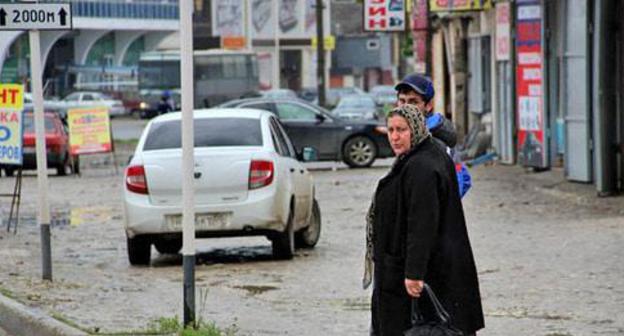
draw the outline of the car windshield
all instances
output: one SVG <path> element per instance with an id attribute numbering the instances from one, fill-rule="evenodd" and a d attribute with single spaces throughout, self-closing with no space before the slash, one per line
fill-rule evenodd
<path id="1" fill-rule="evenodd" d="M 345 97 L 341 99 L 337 107 L 338 108 L 375 108 L 375 103 L 373 99 L 369 97 L 363 96 L 348 96 L 350 97 Z"/>
<path id="2" fill-rule="evenodd" d="M 194 120 L 194 139 L 195 147 L 249 146 L 262 146 L 262 140 L 260 120 L 247 118 L 202 118 Z M 151 127 L 143 148 L 143 151 L 181 148 L 181 120 L 173 120 L 155 123 Z"/>
<path id="3" fill-rule="evenodd" d="M 64 100 L 69 101 L 77 101 L 79 99 L 80 95 L 79 93 L 72 93 L 64 98 Z"/>
<path id="4" fill-rule="evenodd" d="M 35 131 L 35 127 L 34 123 L 33 114 L 29 113 L 24 115 L 23 126 L 24 133 L 34 133 Z M 46 133 L 54 133 L 55 129 L 55 125 L 54 122 L 53 117 L 47 116 L 45 118 L 45 125 Z"/>

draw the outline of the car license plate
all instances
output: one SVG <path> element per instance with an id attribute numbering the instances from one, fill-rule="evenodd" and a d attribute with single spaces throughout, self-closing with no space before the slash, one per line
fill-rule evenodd
<path id="1" fill-rule="evenodd" d="M 223 212 L 221 213 L 199 213 L 195 215 L 195 230 L 216 230 L 225 228 L 229 226 L 232 215 L 232 212 Z M 182 230 L 182 214 L 176 214 L 174 215 L 165 215 L 165 222 L 167 226 L 170 230 L 178 231 Z"/>
<path id="2" fill-rule="evenodd" d="M 35 152 L 35 148 L 33 147 L 24 147 L 23 149 L 23 153 L 26 154 L 34 154 Z"/>

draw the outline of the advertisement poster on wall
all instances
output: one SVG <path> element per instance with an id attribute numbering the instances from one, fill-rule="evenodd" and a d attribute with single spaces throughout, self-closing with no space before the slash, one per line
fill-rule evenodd
<path id="1" fill-rule="evenodd" d="M 518 160 L 521 165 L 542 168 L 547 167 L 547 149 L 545 135 L 545 117 L 543 93 L 543 62 L 542 9 L 539 1 L 533 0 L 517 0 L 516 5 L 517 27 L 516 50 L 516 82 L 518 139 Z"/>
<path id="2" fill-rule="evenodd" d="M 216 36 L 229 37 L 238 36 L 244 36 L 244 17 L 243 0 L 214 0 L 212 3 L 212 23 L 213 34 Z"/>
<path id="3" fill-rule="evenodd" d="M 364 31 L 377 31 L 381 32 L 404 31 L 406 28 L 406 0 L 365 0 L 363 9 L 364 11 Z"/>
<path id="4" fill-rule="evenodd" d="M 251 26 L 251 34 L 254 39 L 273 39 L 276 26 L 278 28 L 278 38 L 310 38 L 316 34 L 316 17 L 315 0 L 250 0 Z M 277 25 L 275 21 L 275 1 L 277 1 Z M 328 21 L 325 29 L 329 28 Z M 329 18 L 326 13 L 325 19 Z"/>
<path id="5" fill-rule="evenodd" d="M 492 8 L 492 0 L 430 0 L 430 10 L 433 12 L 460 11 L 467 11 L 488 9 Z"/>
<path id="6" fill-rule="evenodd" d="M 510 3 L 506 2 L 497 3 L 496 8 L 496 61 L 510 61 L 511 43 L 511 14 Z"/>

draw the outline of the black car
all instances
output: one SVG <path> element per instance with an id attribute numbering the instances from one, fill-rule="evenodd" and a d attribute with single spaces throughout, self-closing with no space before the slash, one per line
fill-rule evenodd
<path id="1" fill-rule="evenodd" d="M 230 101 L 223 104 L 218 107 L 243 107 L 261 109 L 275 113 L 283 124 L 297 151 L 300 152 L 303 147 L 314 147 L 318 153 L 319 160 L 341 160 L 351 167 L 357 168 L 370 166 L 376 158 L 388 157 L 392 155 L 392 151 L 386 136 L 387 130 L 386 126 L 376 121 L 349 121 L 332 115 L 327 110 L 299 99 L 284 99 L 251 98 Z"/>

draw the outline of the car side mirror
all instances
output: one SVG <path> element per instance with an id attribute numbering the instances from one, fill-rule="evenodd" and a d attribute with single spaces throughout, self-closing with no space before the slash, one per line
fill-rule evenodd
<path id="1" fill-rule="evenodd" d="M 326 117 L 321 114 L 316 114 L 316 119 L 318 123 L 321 123 L 325 121 L 326 119 Z"/>
<path id="2" fill-rule="evenodd" d="M 299 152 L 297 156 L 299 160 L 299 161 L 308 162 L 314 161 L 318 161 L 318 153 L 316 149 L 312 147 L 304 147 L 300 153 Z"/>

